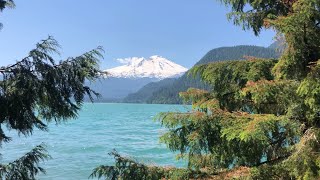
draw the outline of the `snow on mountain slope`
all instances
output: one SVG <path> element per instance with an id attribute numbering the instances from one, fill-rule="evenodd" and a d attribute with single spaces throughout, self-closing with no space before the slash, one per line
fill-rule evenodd
<path id="1" fill-rule="evenodd" d="M 132 58 L 120 59 L 119 61 L 126 64 L 125 65 L 106 70 L 109 74 L 109 76 L 119 78 L 150 78 L 165 79 L 165 78 L 181 76 L 183 74 L 188 70 L 182 66 L 168 60 L 167 59 L 160 56 L 152 56 L 148 59 L 144 58 Z"/>

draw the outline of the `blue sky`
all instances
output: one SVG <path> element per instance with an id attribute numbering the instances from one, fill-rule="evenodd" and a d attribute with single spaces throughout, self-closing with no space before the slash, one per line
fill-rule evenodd
<path id="1" fill-rule="evenodd" d="M 214 48 L 225 46 L 244 45 L 252 45 L 267 46 L 272 43 L 275 33 L 269 30 L 264 32 L 257 38 L 251 31 L 244 31 L 227 20 L 226 14 L 229 10 L 217 0 L 100 0 L 29 0 L 15 0 L 17 8 L 5 10 L 0 16 L 0 21 L 5 25 L 0 32 L 0 66 L 6 65 L 20 59 L 26 55 L 29 50 L 33 48 L 35 43 L 51 35 L 58 40 L 62 47 L 61 59 L 71 56 L 75 56 L 101 45 L 106 51 L 105 58 L 101 63 L 102 70 L 120 65 L 115 59 L 131 57 L 149 57 L 153 55 L 160 55 L 177 63 L 189 68 L 199 60 L 205 53 Z"/>

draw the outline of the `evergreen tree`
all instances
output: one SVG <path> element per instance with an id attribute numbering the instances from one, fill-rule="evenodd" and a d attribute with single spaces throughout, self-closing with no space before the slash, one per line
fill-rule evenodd
<path id="1" fill-rule="evenodd" d="M 59 43 L 51 37 L 42 41 L 36 45 L 35 49 L 31 50 L 27 56 L 14 64 L 0 68 L 0 144 L 7 143 L 12 139 L 6 135 L 3 129 L 5 127 L 10 130 L 13 130 L 20 134 L 27 136 L 31 135 L 35 128 L 45 131 L 48 130 L 47 123 L 53 121 L 59 123 L 70 118 L 75 118 L 83 103 L 85 94 L 92 98 L 92 95 L 99 95 L 84 84 L 86 80 L 92 81 L 99 77 L 100 73 L 98 63 L 103 51 L 101 47 L 92 50 L 78 57 L 71 57 L 64 61 L 59 62 L 54 59 L 59 53 Z M 39 166 L 39 162 L 46 160 L 50 157 L 47 152 L 44 144 L 41 144 L 22 157 L 8 164 L 4 164 L 0 161 L 0 179 L 35 179 L 36 175 L 40 173 L 45 173 L 45 170 Z M 0 1 L 0 11 L 9 6 L 14 6 L 13 1 Z"/>
<path id="2" fill-rule="evenodd" d="M 136 179 L 129 175 L 135 174 L 142 179 L 154 179 L 147 174 L 153 173 L 167 179 L 186 179 L 204 177 L 210 179 L 320 179 L 320 171 L 320 65 L 319 61 L 320 35 L 320 0 L 221 0 L 227 5 L 231 5 L 232 11 L 228 16 L 237 25 L 242 25 L 244 29 L 252 29 L 257 36 L 262 28 L 272 28 L 285 38 L 287 45 L 285 52 L 278 60 L 258 59 L 252 58 L 246 61 L 236 61 L 218 62 L 196 66 L 191 71 L 192 76 L 199 76 L 213 88 L 210 92 L 198 89 L 191 89 L 179 94 L 185 101 L 192 101 L 192 111 L 184 113 L 178 112 L 161 113 L 157 118 L 168 131 L 160 137 L 161 142 L 165 143 L 170 150 L 179 152 L 178 158 L 186 159 L 188 163 L 184 176 L 180 174 L 181 170 L 172 168 L 158 168 L 155 173 L 155 167 L 144 165 L 123 157 L 117 158 L 115 166 L 102 166 L 97 168 L 92 175 L 104 176 L 108 178 L 110 174 L 114 174 L 111 179 Z"/>

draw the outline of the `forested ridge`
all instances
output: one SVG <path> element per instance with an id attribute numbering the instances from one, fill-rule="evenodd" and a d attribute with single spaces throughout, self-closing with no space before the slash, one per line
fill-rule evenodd
<path id="1" fill-rule="evenodd" d="M 179 96 L 179 92 L 185 91 L 189 88 L 193 87 L 194 88 L 205 89 L 209 90 L 209 86 L 202 82 L 200 78 L 195 78 L 188 76 L 188 72 L 181 77 L 177 79 L 163 80 L 159 82 L 152 83 L 145 86 L 135 93 L 131 94 L 124 98 L 123 102 L 130 103 L 138 103 L 161 104 L 179 104 L 183 103 Z M 202 58 L 195 65 L 205 64 L 210 62 L 214 62 L 230 60 L 243 60 L 247 58 L 253 57 L 264 58 L 279 58 L 279 53 L 275 49 L 271 48 L 267 48 L 256 46 L 250 46 L 240 45 L 242 46 L 227 47 L 223 47 L 214 49 L 210 51 Z"/>

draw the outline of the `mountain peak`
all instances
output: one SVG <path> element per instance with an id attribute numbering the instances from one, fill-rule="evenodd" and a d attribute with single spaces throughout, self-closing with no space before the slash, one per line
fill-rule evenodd
<path id="1" fill-rule="evenodd" d="M 148 58 L 140 57 L 135 57 L 123 59 L 119 59 L 119 61 L 125 64 L 125 65 L 105 70 L 106 71 L 113 77 L 124 78 L 150 78 L 165 79 L 165 78 L 181 76 L 183 74 L 188 70 L 182 66 L 175 63 L 163 57 L 158 55 L 155 55 Z"/>

